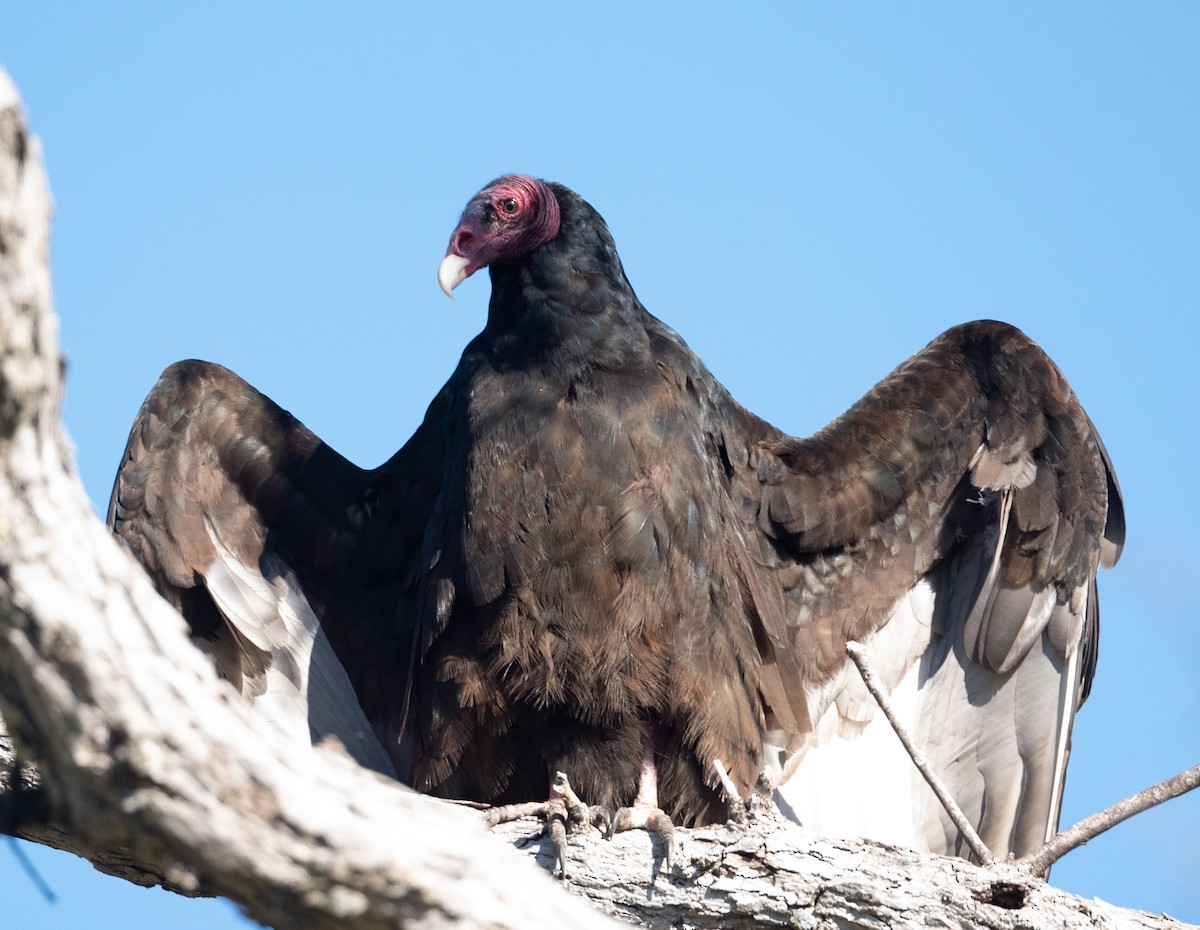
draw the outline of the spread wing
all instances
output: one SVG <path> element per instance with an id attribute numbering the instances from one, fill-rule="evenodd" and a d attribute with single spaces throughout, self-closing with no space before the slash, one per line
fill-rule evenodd
<path id="1" fill-rule="evenodd" d="M 421 441 L 415 440 L 378 470 L 362 470 L 333 451 L 293 417 L 223 367 L 190 360 L 168 367 L 152 390 L 135 420 L 110 501 L 108 523 L 151 574 L 160 593 L 184 613 L 195 639 L 212 654 L 220 672 L 260 711 L 306 746 L 332 735 L 362 764 L 392 775 L 407 691 L 412 630 L 403 604 L 412 552 L 420 545 L 421 509 L 437 493 L 423 478 Z"/>
<path id="2" fill-rule="evenodd" d="M 788 777 L 780 793 L 801 821 L 825 833 L 868 836 L 943 853 L 966 853 L 956 830 L 934 800 L 844 655 L 847 640 L 861 640 L 926 754 L 997 857 L 1030 850 L 1056 828 L 1074 712 L 1086 696 L 1095 665 L 1098 616 L 1095 577 L 1098 566 L 1115 564 L 1125 535 L 1121 499 L 1111 463 L 1095 429 L 1057 367 L 1024 334 L 1002 323 L 978 322 L 952 329 L 908 361 L 830 426 L 806 440 L 787 437 L 740 409 L 730 414 L 722 452 L 745 526 L 754 531 L 765 576 L 774 578 L 786 604 L 786 633 L 803 685 L 799 727 L 772 735 Z"/>

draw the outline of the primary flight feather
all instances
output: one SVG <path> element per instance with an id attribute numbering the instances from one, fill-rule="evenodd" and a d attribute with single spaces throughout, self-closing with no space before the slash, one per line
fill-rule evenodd
<path id="1" fill-rule="evenodd" d="M 738 405 L 679 336 L 638 302 L 600 214 L 568 188 L 518 175 L 496 179 L 466 205 L 437 276 L 447 294 L 482 267 L 493 282 L 487 321 L 410 440 L 378 469 L 358 469 L 234 374 L 208 362 L 186 361 L 166 369 L 137 416 L 114 489 L 108 519 L 238 690 L 305 743 L 335 735 L 358 760 L 434 794 L 494 802 L 543 799 L 560 769 L 589 803 L 628 806 L 648 783 L 665 811 L 684 824 L 721 820 L 727 808 L 712 765 L 719 759 L 744 797 L 762 773 L 782 782 L 780 805 L 813 828 L 965 855 L 961 839 L 912 768 L 845 656 L 847 641 L 862 640 L 918 740 L 996 856 L 1029 851 L 1056 827 L 1073 716 L 1092 680 L 1097 642 L 1096 568 L 1116 562 L 1125 533 L 1117 480 L 1097 433 L 1058 368 L 1023 333 L 1001 322 L 974 322 L 948 331 L 898 368 L 835 422 L 809 438 L 790 437 Z"/>

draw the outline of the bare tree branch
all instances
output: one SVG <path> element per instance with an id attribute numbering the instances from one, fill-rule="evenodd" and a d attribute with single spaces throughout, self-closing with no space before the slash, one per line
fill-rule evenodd
<path id="1" fill-rule="evenodd" d="M 1118 824 L 1131 817 L 1200 786 L 1200 764 L 1150 787 L 1082 820 L 1067 830 L 1059 832 L 1038 850 L 1016 861 L 1016 865 L 1025 869 L 1032 874 L 1043 874 L 1064 855 Z"/>

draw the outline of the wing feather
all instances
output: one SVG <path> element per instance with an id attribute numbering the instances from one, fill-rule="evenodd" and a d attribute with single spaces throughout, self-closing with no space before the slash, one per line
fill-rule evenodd
<path id="1" fill-rule="evenodd" d="M 419 520 L 408 521 L 411 451 L 372 472 L 361 470 L 334 453 L 295 419 L 229 371 L 209 363 L 188 360 L 168 368 L 151 391 L 134 423 L 110 501 L 108 523 L 151 574 L 160 592 L 183 612 L 198 643 L 210 651 L 221 673 L 266 717 L 306 746 L 334 736 L 358 762 L 391 775 L 404 713 L 412 632 L 403 610 L 410 551 L 420 543 Z"/>
<path id="2" fill-rule="evenodd" d="M 1092 425 L 1058 369 L 1027 337 L 1004 323 L 980 322 L 953 329 L 912 358 L 834 423 L 808 440 L 782 436 L 744 416 L 741 429 L 754 436 L 753 478 L 736 481 L 745 516 L 763 531 L 763 553 L 787 594 L 790 644 L 803 669 L 811 728 L 783 768 L 792 778 L 781 791 L 798 817 L 823 830 L 866 834 L 942 853 L 964 853 L 963 842 L 884 723 L 843 654 L 847 640 L 864 641 L 921 745 L 997 856 L 1023 853 L 1044 840 L 1057 822 L 1071 723 L 1094 671 L 1097 567 L 1114 562 L 1124 535 L 1123 514 L 1112 465 Z"/>

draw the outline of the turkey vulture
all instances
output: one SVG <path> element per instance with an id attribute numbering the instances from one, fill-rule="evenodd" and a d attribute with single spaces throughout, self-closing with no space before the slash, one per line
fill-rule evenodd
<path id="1" fill-rule="evenodd" d="M 764 772 L 785 782 L 780 804 L 822 832 L 864 834 L 930 851 L 966 854 L 958 833 L 934 802 L 847 661 L 846 642 L 862 640 L 916 738 L 996 856 L 1029 851 L 1056 827 L 1073 716 L 1093 679 L 1097 637 L 1096 568 L 1115 564 L 1124 538 L 1123 512 L 1112 465 L 1094 427 L 1057 367 L 1017 328 L 990 320 L 954 327 L 899 367 L 833 423 L 807 439 L 789 436 L 738 405 L 679 336 L 638 302 L 601 215 L 564 185 L 509 175 L 487 185 L 465 208 L 437 276 L 446 293 L 486 265 L 493 285 L 487 320 L 410 440 L 387 462 L 369 471 L 353 465 L 236 375 L 210 362 L 184 361 L 166 369 L 135 418 L 107 518 L 236 689 L 306 743 L 335 735 L 358 760 L 432 794 L 491 802 L 544 799 L 556 770 L 568 772 L 580 796 L 596 805 L 629 805 L 647 781 L 667 814 L 686 825 L 724 819 L 727 808 L 712 767 L 720 759 L 742 797 Z"/>

